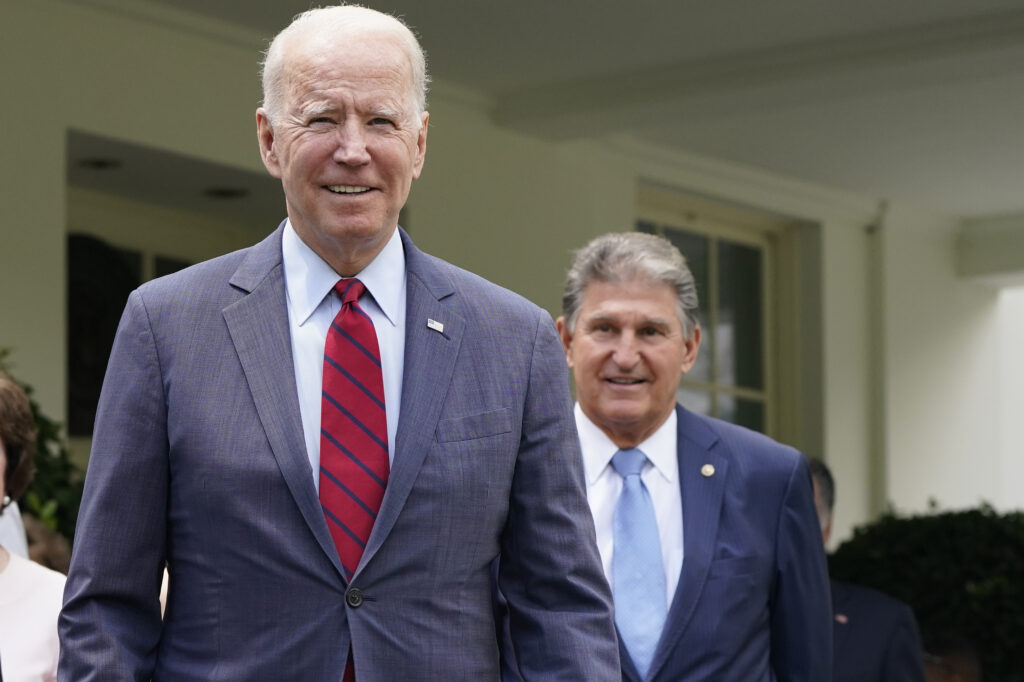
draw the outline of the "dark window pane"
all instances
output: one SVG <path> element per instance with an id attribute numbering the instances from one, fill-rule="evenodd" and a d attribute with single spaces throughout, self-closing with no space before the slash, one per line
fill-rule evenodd
<path id="1" fill-rule="evenodd" d="M 708 237 L 681 229 L 668 227 L 665 231 L 665 235 L 681 252 L 685 258 L 695 280 L 700 306 L 697 317 L 704 332 L 701 349 L 698 353 L 696 363 L 687 375 L 691 379 L 703 382 L 711 382 L 711 349 L 716 340 L 708 331 L 707 319 L 704 313 L 710 285 L 709 274 L 709 259 L 710 241 Z"/>
<path id="2" fill-rule="evenodd" d="M 762 300 L 761 251 L 756 248 L 722 239 L 719 243 L 719 307 L 715 337 L 717 344 L 717 380 L 720 384 L 741 386 L 758 389 L 763 388 L 761 304 Z"/>
<path id="3" fill-rule="evenodd" d="M 677 401 L 689 410 L 696 413 L 708 416 L 712 416 L 712 398 L 710 392 L 686 387 L 682 387 L 677 390 Z"/>
<path id="4" fill-rule="evenodd" d="M 101 386 L 117 326 L 128 296 L 140 284 L 141 254 L 112 247 L 101 240 L 89 236 L 73 234 L 68 237 L 68 429 L 70 435 L 91 435 Z"/>
<path id="5" fill-rule="evenodd" d="M 142 282 L 142 256 L 141 252 L 110 246 L 119 257 L 133 277 L 135 281 Z"/>
<path id="6" fill-rule="evenodd" d="M 154 277 L 160 277 L 174 273 L 193 264 L 187 261 L 157 255 L 155 258 L 154 267 Z"/>
<path id="7" fill-rule="evenodd" d="M 719 418 L 763 433 L 764 429 L 764 405 L 760 402 L 748 400 L 727 395 L 720 395 L 718 400 Z"/>

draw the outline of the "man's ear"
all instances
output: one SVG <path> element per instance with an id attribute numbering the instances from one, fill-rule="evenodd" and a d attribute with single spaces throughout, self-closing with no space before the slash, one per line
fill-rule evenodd
<path id="1" fill-rule="evenodd" d="M 684 341 L 684 355 L 682 365 L 682 371 L 684 374 L 690 371 L 695 363 L 698 353 L 701 341 L 701 329 L 699 325 L 696 325 L 690 338 Z"/>
<path id="2" fill-rule="evenodd" d="M 429 119 L 429 112 L 423 112 L 421 116 L 421 126 L 417 136 L 416 149 L 413 167 L 413 180 L 418 179 L 421 174 L 425 159 L 426 144 Z"/>
<path id="3" fill-rule="evenodd" d="M 282 174 L 275 146 L 275 133 L 269 117 L 263 108 L 258 108 L 256 114 L 258 141 L 262 160 L 269 174 L 276 178 L 280 178 Z"/>
<path id="4" fill-rule="evenodd" d="M 567 362 L 570 369 L 573 365 L 570 350 L 573 336 L 569 329 L 564 316 L 559 316 L 556 320 L 556 325 L 563 348 L 566 354 Z"/>

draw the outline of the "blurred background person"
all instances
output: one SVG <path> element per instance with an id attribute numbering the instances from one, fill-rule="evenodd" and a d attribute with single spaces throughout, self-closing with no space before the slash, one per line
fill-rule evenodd
<path id="1" fill-rule="evenodd" d="M 60 610 L 65 579 L 63 575 L 33 562 L 0 545 L 0 679 L 11 682 L 55 681 L 58 657 L 57 618 Z M 3 472 L 0 493 L 4 508 L 0 515 L 7 515 L 6 507 L 26 490 L 34 473 L 35 425 L 28 399 L 23 390 L 8 377 L 0 372 L 0 468 Z"/>
<path id="2" fill-rule="evenodd" d="M 832 579 L 831 584 L 833 615 L 833 682 L 925 682 L 922 658 L 922 646 L 914 614 L 908 605 L 874 589 L 855 585 Z M 814 497 L 821 528 L 823 542 L 827 545 L 831 535 L 835 493 L 834 477 L 823 461 L 811 458 L 810 465 L 814 487 Z"/>

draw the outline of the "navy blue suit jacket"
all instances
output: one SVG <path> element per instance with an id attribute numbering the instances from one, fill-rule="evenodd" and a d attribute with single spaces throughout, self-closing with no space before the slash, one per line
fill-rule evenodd
<path id="1" fill-rule="evenodd" d="M 833 580 L 831 584 L 834 616 L 834 665 L 833 682 L 925 682 L 922 657 L 922 646 L 913 612 L 908 605 L 873 589 Z"/>
<path id="2" fill-rule="evenodd" d="M 662 682 L 827 682 L 831 675 L 831 614 L 827 569 L 818 521 L 813 503 L 813 489 L 806 459 L 797 451 L 747 429 L 695 414 L 678 406 L 678 451 L 684 526 L 684 556 L 681 578 L 647 679 Z M 620 645 L 623 680 L 640 680 L 626 650 Z M 630 608 L 628 604 L 615 604 L 616 609 Z"/>

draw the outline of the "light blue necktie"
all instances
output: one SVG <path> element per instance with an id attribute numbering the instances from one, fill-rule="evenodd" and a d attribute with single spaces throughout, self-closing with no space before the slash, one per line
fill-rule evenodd
<path id="1" fill-rule="evenodd" d="M 612 465 L 623 478 L 623 487 L 614 513 L 612 570 L 615 611 L 615 621 L 624 644 L 641 676 L 646 678 L 666 617 L 666 587 L 659 536 L 652 500 L 640 476 L 647 459 L 644 453 L 637 449 L 619 450 L 612 458 Z"/>

